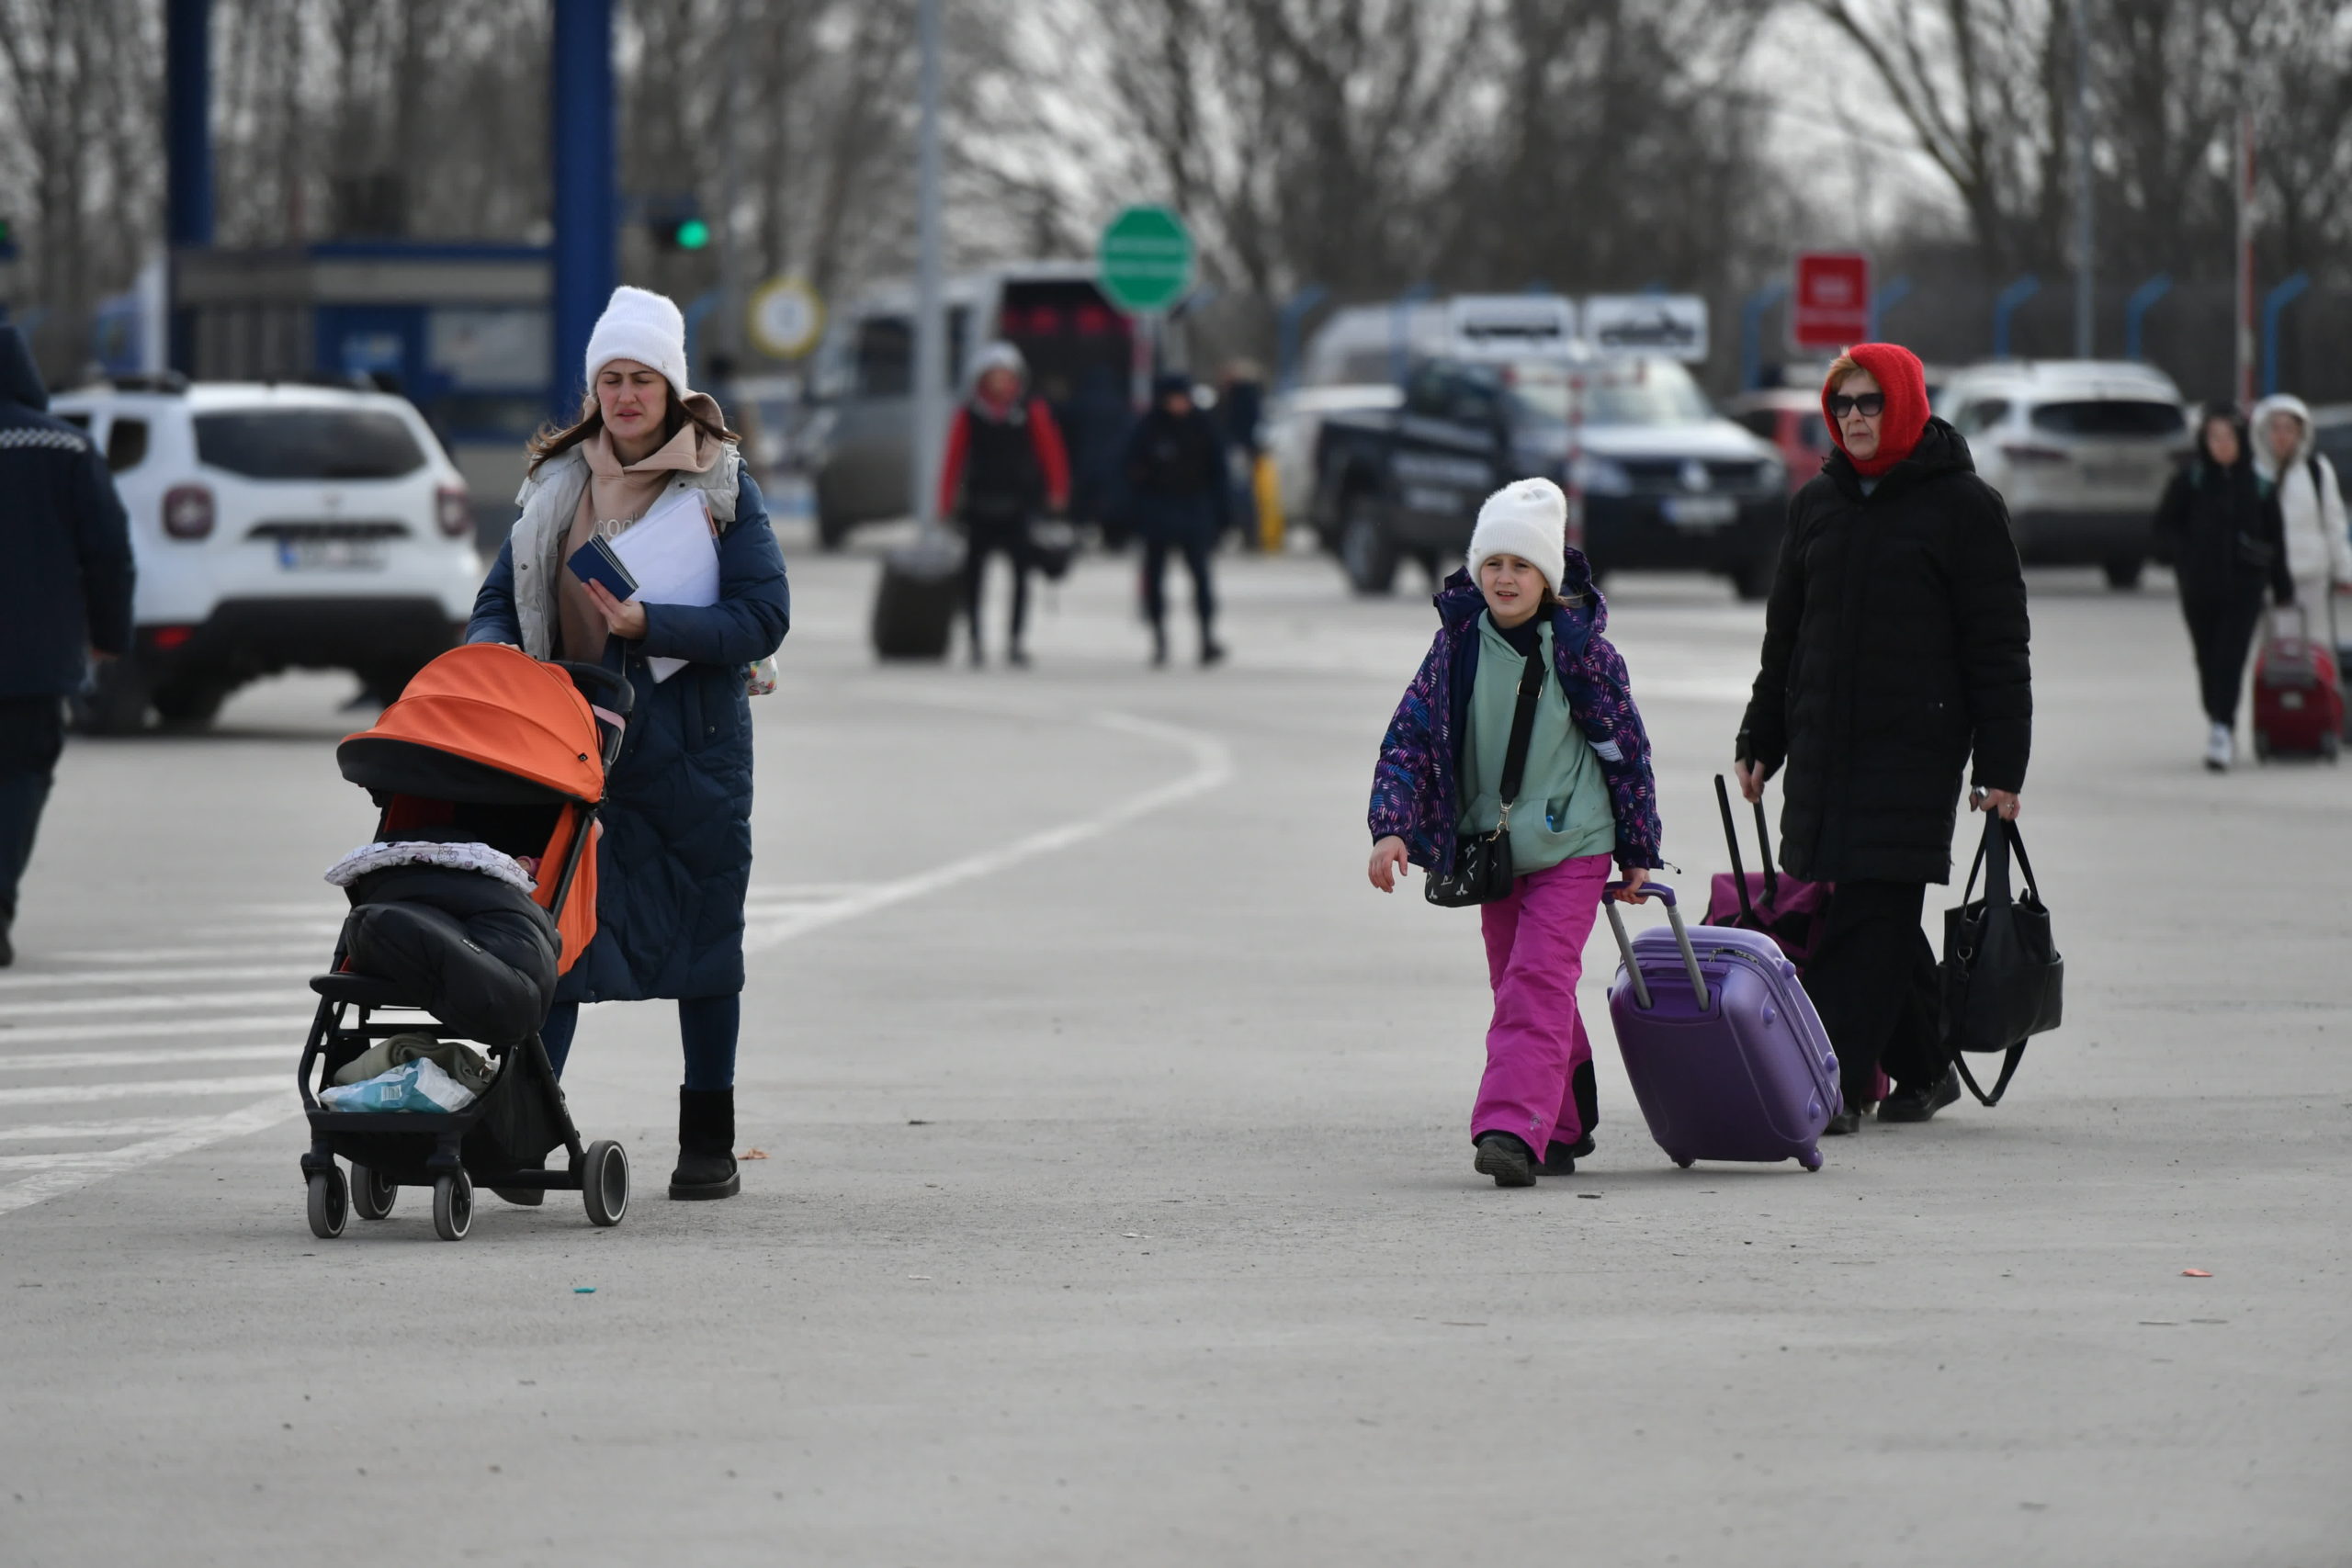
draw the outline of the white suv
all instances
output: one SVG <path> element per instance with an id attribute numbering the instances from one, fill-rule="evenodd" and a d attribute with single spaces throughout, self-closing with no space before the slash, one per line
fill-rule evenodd
<path id="1" fill-rule="evenodd" d="M 2129 589 L 2138 583 L 2147 556 L 2154 515 L 2168 479 L 2191 439 L 2187 412 L 2176 384 L 2154 367 L 2132 361 L 1993 362 L 1952 374 L 1936 396 L 1936 412 L 1967 438 L 1980 476 L 2006 498 L 2019 554 L 2028 563 L 2101 565 L 2111 586 Z"/>
<path id="2" fill-rule="evenodd" d="M 110 733 L 141 729 L 151 707 L 169 724 L 202 725 L 239 684 L 292 667 L 350 669 L 368 693 L 389 700 L 418 668 L 459 637 L 482 574 L 462 478 L 413 405 L 395 395 L 300 384 L 187 383 L 166 376 L 96 385 L 55 397 L 52 412 L 88 430 L 105 454 L 128 515 L 138 574 L 131 655 L 103 667 L 84 708 L 87 727 Z"/>

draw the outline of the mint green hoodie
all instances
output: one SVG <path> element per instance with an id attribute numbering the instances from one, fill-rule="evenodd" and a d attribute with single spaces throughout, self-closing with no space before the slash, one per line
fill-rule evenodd
<path id="1" fill-rule="evenodd" d="M 1589 743 L 1572 722 L 1568 704 L 1556 674 L 1552 627 L 1547 618 L 1538 633 L 1545 679 L 1537 705 L 1521 784 L 1510 812 L 1510 835 L 1514 873 L 1523 875 L 1579 857 L 1611 852 L 1618 838 L 1608 788 Z M 1488 612 L 1478 615 L 1478 662 L 1471 700 L 1461 796 L 1466 803 L 1457 830 L 1465 835 L 1491 832 L 1500 821 L 1499 786 L 1524 660 L 1498 629 Z"/>

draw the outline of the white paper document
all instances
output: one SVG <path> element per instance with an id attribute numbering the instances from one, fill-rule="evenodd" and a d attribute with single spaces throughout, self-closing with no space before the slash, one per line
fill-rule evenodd
<path id="1" fill-rule="evenodd" d="M 635 525 L 609 539 L 610 547 L 639 582 L 638 603 L 702 607 L 716 604 L 719 594 L 719 572 L 716 541 L 705 499 L 698 490 L 689 488 L 662 498 Z M 656 682 L 665 682 L 688 661 L 680 659 L 657 657 L 648 660 Z"/>

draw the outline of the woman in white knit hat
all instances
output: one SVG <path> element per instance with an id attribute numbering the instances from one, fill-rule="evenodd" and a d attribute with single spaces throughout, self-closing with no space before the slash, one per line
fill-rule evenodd
<path id="1" fill-rule="evenodd" d="M 1614 862 L 1629 901 L 1662 859 L 1649 746 L 1623 660 L 1603 636 L 1607 613 L 1583 554 L 1566 546 L 1566 497 L 1550 479 L 1523 479 L 1493 494 L 1480 509 L 1464 568 L 1449 578 L 1435 599 L 1442 625 L 1383 741 L 1369 813 L 1372 885 L 1388 893 L 1408 863 L 1438 875 L 1453 873 L 1461 838 L 1499 834 L 1508 841 L 1512 879 L 1507 896 L 1480 905 L 1494 1008 L 1487 1039 L 1487 1065 L 1471 1122 L 1476 1169 L 1503 1186 L 1530 1186 L 1540 1174 L 1566 1175 L 1589 1149 L 1597 1109 L 1590 1044 L 1575 1001 L 1583 954 Z M 1521 693 L 1534 701 L 1517 789 L 1503 787 Z"/>
<path id="2" fill-rule="evenodd" d="M 688 388 L 684 318 L 667 297 L 622 286 L 594 329 L 582 369 L 590 390 L 573 424 L 535 437 L 518 519 L 478 598 L 467 639 L 514 644 L 537 659 L 593 662 L 627 677 L 636 696 L 624 746 L 607 782 L 597 863 L 599 934 L 561 982 L 542 1037 L 560 1072 L 583 1002 L 676 998 L 684 1061 L 673 1199 L 725 1198 L 738 1191 L 732 1090 L 743 968 L 741 936 L 751 857 L 752 736 L 745 669 L 776 650 L 790 623 L 786 568 L 759 493 L 715 400 Z M 708 606 L 624 602 L 564 564 L 591 538 L 623 534 L 658 502 L 684 493 L 699 499 L 712 524 L 719 566 L 719 599 Z M 653 660 L 685 660 L 666 681 L 654 675 Z"/>

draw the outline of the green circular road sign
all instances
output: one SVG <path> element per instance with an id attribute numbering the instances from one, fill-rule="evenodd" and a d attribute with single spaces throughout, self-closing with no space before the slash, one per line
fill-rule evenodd
<path id="1" fill-rule="evenodd" d="M 1170 209 L 1152 204 L 1126 207 L 1104 228 L 1098 247 L 1099 283 L 1113 303 L 1132 313 L 1163 311 L 1183 297 L 1192 285 L 1195 256 L 1193 241 L 1180 216 Z"/>

